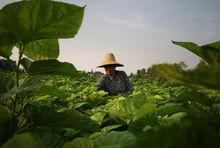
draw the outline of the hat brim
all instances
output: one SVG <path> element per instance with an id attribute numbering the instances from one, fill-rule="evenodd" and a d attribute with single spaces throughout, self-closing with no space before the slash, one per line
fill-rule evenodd
<path id="1" fill-rule="evenodd" d="M 107 66 L 114 65 L 116 67 L 123 67 L 125 65 L 118 63 L 110 63 L 106 64 L 102 64 L 96 67 L 98 68 L 102 68 Z"/>

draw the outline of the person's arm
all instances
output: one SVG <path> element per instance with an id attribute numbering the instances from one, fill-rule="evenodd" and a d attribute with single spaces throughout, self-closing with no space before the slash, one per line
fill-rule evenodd
<path id="1" fill-rule="evenodd" d="M 123 70 L 122 73 L 123 71 L 123 75 L 126 87 L 126 93 L 131 94 L 132 94 L 133 90 L 132 85 L 131 87 L 131 83 L 127 75 Z"/>
<path id="2" fill-rule="evenodd" d="M 105 76 L 104 76 L 96 83 L 95 87 L 96 86 L 99 90 L 104 89 L 105 85 Z"/>

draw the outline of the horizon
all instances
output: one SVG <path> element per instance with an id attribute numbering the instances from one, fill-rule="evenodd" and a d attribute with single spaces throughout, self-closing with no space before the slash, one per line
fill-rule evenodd
<path id="1" fill-rule="evenodd" d="M 134 73 L 139 69 L 148 68 L 153 64 L 166 63 L 177 63 L 183 61 L 191 68 L 192 68 L 198 63 L 199 59 L 197 56 L 183 48 L 175 45 L 171 43 L 171 40 L 180 41 L 190 41 L 201 45 L 220 40 L 220 9 L 217 7 L 220 5 L 220 1 L 216 0 L 187 0 L 183 1 L 179 0 L 168 0 L 165 2 L 162 0 L 141 0 L 137 1 L 133 0 L 103 1 L 97 0 L 89 1 L 91 0 L 59 0 L 61 1 L 82 6 L 86 5 L 83 23 L 77 35 L 71 39 L 59 39 L 60 49 L 60 54 L 58 59 L 63 62 L 70 62 L 79 70 L 83 70 L 88 72 L 92 70 L 104 72 L 104 70 L 96 68 L 102 61 L 105 53 L 110 52 L 114 53 L 117 61 L 125 65 L 123 68 L 117 68 L 120 70 L 124 70 L 127 74 Z M 0 0 L 0 6 L 2 7 L 9 3 L 17 1 L 18 0 Z"/>

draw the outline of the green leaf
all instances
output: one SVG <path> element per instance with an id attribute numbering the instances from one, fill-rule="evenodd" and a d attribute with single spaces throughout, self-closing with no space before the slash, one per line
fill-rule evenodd
<path id="1" fill-rule="evenodd" d="M 24 53 L 26 56 L 33 60 L 44 60 L 54 58 L 58 58 L 59 54 L 59 44 L 57 39 L 45 39 L 43 40 L 39 40 L 31 42 L 25 46 Z"/>
<path id="2" fill-rule="evenodd" d="M 167 115 L 171 115 L 179 112 L 185 112 L 190 111 L 185 107 L 182 106 L 184 105 L 177 103 L 170 103 L 168 104 L 167 104 L 158 108 L 157 111 L 158 115 L 163 116 Z"/>
<path id="3" fill-rule="evenodd" d="M 92 119 L 101 125 L 104 119 L 107 114 L 106 112 L 99 112 L 90 117 Z"/>
<path id="4" fill-rule="evenodd" d="M 10 116 L 10 111 L 7 107 L 3 106 L 0 105 L 0 125 L 6 123 L 8 120 L 9 122 Z"/>
<path id="5" fill-rule="evenodd" d="M 11 40 L 15 40 L 16 43 L 22 43 L 26 46 L 28 42 L 44 39 L 48 39 L 69 38 L 74 37 L 77 33 L 81 25 L 84 12 L 84 7 L 81 7 L 74 5 L 61 2 L 57 2 L 48 0 L 33 0 L 31 1 L 25 1 L 15 2 L 7 5 L 1 9 L 0 14 L 0 28 L 9 34 Z"/>
<path id="6" fill-rule="evenodd" d="M 30 148 L 30 147 L 33 148 L 46 148 L 46 145 L 44 143 L 37 134 L 33 133 L 24 133 L 22 134 L 16 135 L 5 144 L 4 143 L 3 148 Z"/>
<path id="7" fill-rule="evenodd" d="M 123 126 L 124 125 L 109 125 L 111 126 L 107 126 L 101 129 L 102 132 L 106 132 L 106 133 L 111 131 L 112 130 L 116 129 Z"/>
<path id="8" fill-rule="evenodd" d="M 146 99 L 142 98 L 127 98 L 121 97 L 117 99 L 116 99 L 113 101 L 112 101 L 106 105 L 107 110 L 109 114 L 113 117 L 114 117 L 118 118 L 122 120 L 128 124 L 131 122 L 135 113 L 144 103 L 145 105 Z"/>
<path id="9" fill-rule="evenodd" d="M 151 104 L 147 103 L 143 105 L 140 109 L 136 111 L 134 116 L 133 117 L 133 121 L 135 121 L 139 119 L 144 117 L 145 115 L 150 114 L 156 112 L 156 105 L 155 104 Z"/>
<path id="10" fill-rule="evenodd" d="M 27 71 L 28 71 L 30 66 L 32 62 L 30 59 L 24 57 L 24 58 L 21 59 L 20 64 L 22 65 L 26 72 Z"/>
<path id="11" fill-rule="evenodd" d="M 95 139 L 94 143 L 94 147 L 99 148 L 122 148 L 130 146 L 136 141 L 136 137 L 132 134 L 126 131 L 124 132 L 112 131 L 112 132 L 104 134 L 101 136 Z"/>
<path id="12" fill-rule="evenodd" d="M 53 59 L 48 59 L 50 60 L 44 60 L 32 62 L 32 63 L 29 69 L 28 73 L 31 75 L 67 75 L 72 76 L 77 74 L 77 71 L 75 67 L 71 64 L 66 62 L 62 63 L 57 60 Z"/>
<path id="13" fill-rule="evenodd" d="M 3 57 L 9 59 L 10 55 L 11 57 L 13 46 L 11 45 L 1 46 L 0 44 L 0 57 Z"/>
<path id="14" fill-rule="evenodd" d="M 171 41 L 175 44 L 183 47 L 192 52 L 204 60 L 209 64 L 211 65 L 215 65 L 220 64 L 220 41 L 216 42 L 201 46 L 196 45 L 195 43 L 189 42 L 181 42 Z"/>
<path id="15" fill-rule="evenodd" d="M 197 88 L 202 89 L 206 88 L 207 89 L 211 89 L 219 91 L 220 89 L 220 76 L 219 78 L 220 72 L 220 67 L 218 66 L 210 66 L 202 62 L 200 63 L 199 63 L 195 69 L 191 70 L 184 71 L 179 67 L 175 65 L 169 64 L 164 64 L 154 65 L 153 67 L 155 71 L 156 71 L 165 77 L 169 79 L 174 80 L 181 83 Z"/>
<path id="16" fill-rule="evenodd" d="M 93 148 L 93 142 L 85 138 L 77 138 L 72 141 L 68 143 L 64 144 L 63 148 Z"/>
<path id="17" fill-rule="evenodd" d="M 52 109 L 45 106 L 28 106 L 27 110 L 29 110 L 30 108 L 31 114 L 32 122 L 36 125 L 38 126 L 52 128 L 73 128 L 77 130 L 88 131 L 90 132 L 95 130 L 99 129 L 99 128 L 98 124 L 85 115 L 77 111 L 73 110 L 66 110 L 62 112 L 58 112 Z"/>
<path id="18" fill-rule="evenodd" d="M 32 77 L 26 80 L 18 87 L 14 87 L 9 90 L 6 91 L 8 92 L 1 93 L 0 96 L 0 102 L 5 100 L 9 98 L 10 97 L 12 97 L 19 93 L 30 91 L 31 91 L 35 90 L 39 88 L 39 79 L 36 77 Z M 11 83 L 10 84 L 11 86 Z"/>
<path id="19" fill-rule="evenodd" d="M 35 93 L 40 96 L 46 95 L 59 97 L 60 98 L 64 98 L 64 100 L 67 96 L 64 91 L 60 90 L 58 87 L 50 85 L 45 85 L 43 86 Z"/>
<path id="20" fill-rule="evenodd" d="M 200 92 L 193 89 L 187 88 L 183 88 L 185 89 L 182 89 L 176 92 L 175 95 L 175 100 L 186 102 L 185 101 L 195 102 L 208 106 L 212 104 L 212 100 L 209 98 L 208 97 L 205 93 Z"/>

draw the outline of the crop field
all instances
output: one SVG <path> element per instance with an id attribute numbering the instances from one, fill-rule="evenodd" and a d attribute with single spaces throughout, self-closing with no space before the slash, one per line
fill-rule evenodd
<path id="1" fill-rule="evenodd" d="M 59 38 L 73 38 L 79 29 L 83 19 L 84 7 L 47 0 L 34 0 L 32 1 L 24 1 L 8 4 L 0 10 L 0 125 L 0 147 L 7 148 L 122 148 L 138 148 L 142 147 L 157 148 L 183 148 L 206 147 L 211 148 L 220 147 L 220 42 L 215 42 L 200 46 L 192 42 L 183 42 L 171 41 L 175 44 L 200 57 L 200 63 L 193 69 L 187 69 L 184 62 L 172 64 L 161 64 L 153 65 L 147 69 L 140 69 L 134 74 L 128 75 L 134 90 L 132 94 L 112 96 L 103 90 L 99 90 L 94 86 L 101 77 L 94 74 L 79 71 L 70 63 L 58 61 L 59 51 Z M 17 62 L 10 58 L 13 46 L 19 49 Z"/>

